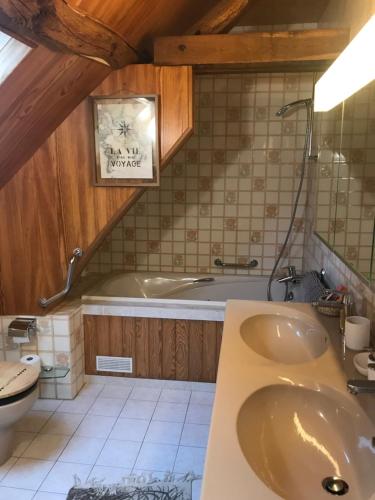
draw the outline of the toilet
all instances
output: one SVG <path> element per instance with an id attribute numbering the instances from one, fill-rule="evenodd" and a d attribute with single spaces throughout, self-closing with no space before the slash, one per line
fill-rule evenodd
<path id="1" fill-rule="evenodd" d="M 14 429 L 15 425 L 30 409 L 38 396 L 38 384 L 39 370 L 33 366 L 28 365 L 18 362 L 0 362 L 0 465 L 7 461 L 12 454 L 14 442 Z"/>

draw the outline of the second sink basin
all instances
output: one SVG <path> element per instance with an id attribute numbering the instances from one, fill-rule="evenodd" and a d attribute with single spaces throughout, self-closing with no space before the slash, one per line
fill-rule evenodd
<path id="1" fill-rule="evenodd" d="M 323 488 L 323 479 L 335 477 L 346 482 L 349 488 L 348 493 L 344 498 L 359 500 L 369 499 L 375 490 L 375 451 L 371 443 L 373 429 L 366 416 L 359 407 L 340 394 L 327 388 L 315 390 L 297 386 L 279 385 L 270 385 L 256 391 L 245 402 L 239 412 L 237 423 L 237 430 L 240 447 L 248 463 L 261 480 L 278 495 L 289 500 L 329 499 L 331 495 Z"/>
<path id="2" fill-rule="evenodd" d="M 323 328 L 318 325 L 303 319 L 291 318 L 287 316 L 279 314 L 258 314 L 247 319 L 240 325 L 240 334 L 247 345 L 256 352 L 264 357 L 280 363 L 294 364 L 307 362 L 322 355 L 327 348 L 328 338 L 327 334 Z"/>

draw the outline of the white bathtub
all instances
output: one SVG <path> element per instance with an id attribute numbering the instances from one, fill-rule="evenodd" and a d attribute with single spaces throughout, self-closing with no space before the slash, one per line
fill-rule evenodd
<path id="1" fill-rule="evenodd" d="M 204 301 L 225 302 L 230 299 L 257 300 L 267 300 L 267 289 L 268 277 L 258 276 L 251 276 L 200 274 L 170 273 L 129 272 L 120 274 L 111 275 L 102 279 L 85 293 L 85 298 L 95 297 L 112 298 L 124 297 L 129 298 L 162 299 Z M 273 300 L 284 301 L 285 286 L 274 281 L 272 288 Z"/>

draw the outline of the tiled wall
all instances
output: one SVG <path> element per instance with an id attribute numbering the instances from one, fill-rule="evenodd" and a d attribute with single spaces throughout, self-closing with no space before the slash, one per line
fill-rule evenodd
<path id="1" fill-rule="evenodd" d="M 53 366 L 70 368 L 69 372 L 64 378 L 45 380 L 39 382 L 40 397 L 46 398 L 73 399 L 83 385 L 84 373 L 83 328 L 80 304 L 60 306 L 52 315 L 37 318 L 37 334 L 30 343 L 18 345 L 12 343 L 7 336 L 8 325 L 15 318 L 8 316 L 0 317 L 0 361 L 19 361 L 21 357 L 27 354 L 38 354 L 41 358 L 42 364 Z"/>
<path id="2" fill-rule="evenodd" d="M 286 103 L 312 95 L 313 73 L 235 74 L 203 75 L 195 78 L 195 133 L 162 174 L 160 188 L 148 190 L 114 230 L 89 264 L 88 270 L 103 273 L 116 270 L 136 270 L 186 272 L 222 272 L 212 264 L 217 257 L 227 262 L 247 262 L 249 258 L 259 260 L 259 265 L 253 274 L 268 274 L 287 231 L 299 176 L 306 122 L 306 111 L 302 108 L 282 119 L 275 116 L 276 111 Z M 301 269 L 302 263 L 304 227 L 304 189 L 293 233 L 289 262 Z"/>

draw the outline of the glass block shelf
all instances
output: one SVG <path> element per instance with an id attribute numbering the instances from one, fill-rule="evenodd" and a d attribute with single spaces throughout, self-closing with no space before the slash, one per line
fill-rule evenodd
<path id="1" fill-rule="evenodd" d="M 70 370 L 69 368 L 59 367 L 42 367 L 40 372 L 39 379 L 52 379 L 63 378 L 68 374 Z"/>

